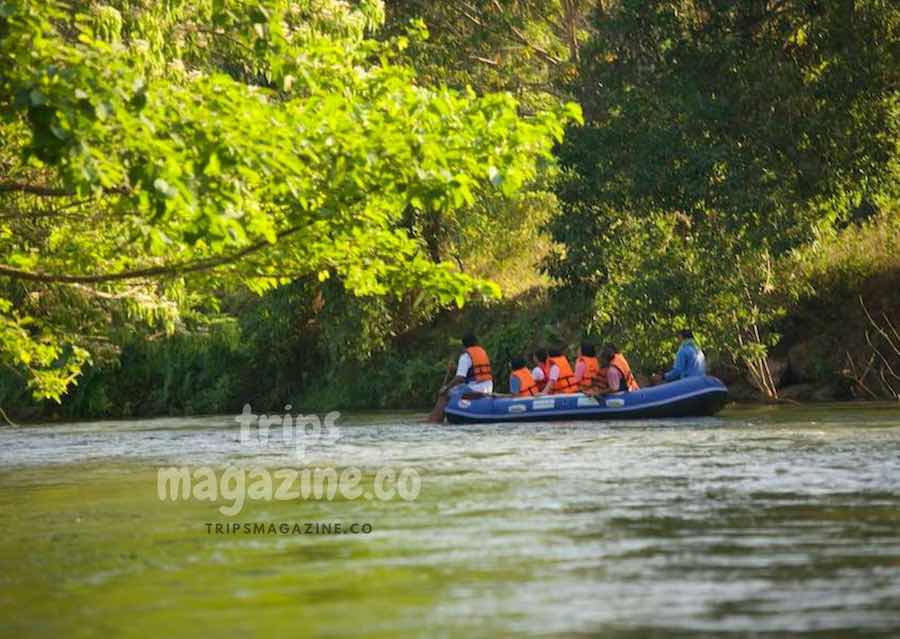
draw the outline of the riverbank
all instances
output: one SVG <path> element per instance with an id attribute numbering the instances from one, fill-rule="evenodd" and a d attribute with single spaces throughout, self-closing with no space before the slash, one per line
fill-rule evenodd
<path id="1" fill-rule="evenodd" d="M 104 342 L 90 365 L 61 403 L 33 400 L 23 382 L 7 369 L 0 370 L 0 405 L 14 421 L 238 413 L 246 402 L 261 411 L 282 412 L 286 404 L 309 411 L 430 408 L 450 357 L 459 349 L 459 336 L 473 330 L 492 357 L 499 392 L 505 390 L 509 360 L 540 345 L 566 344 L 573 358 L 594 313 L 591 297 L 546 285 L 536 286 L 499 301 L 469 303 L 463 310 L 447 311 L 412 322 L 374 350 L 356 352 L 354 341 L 340 342 L 356 325 L 335 327 L 331 322 L 345 312 L 327 307 L 308 282 L 298 282 L 263 297 L 232 303 L 217 320 L 180 328 L 174 335 L 127 335 L 121 343 Z M 900 385 L 900 319 L 900 214 L 852 226 L 787 257 L 777 268 L 792 275 L 791 287 L 801 293 L 774 301 L 785 310 L 767 331 L 778 337 L 767 358 L 773 384 L 780 398 L 802 402 L 897 399 Z M 704 338 L 704 325 L 695 328 L 706 352 L 712 373 L 727 383 L 732 399 L 744 401 L 770 400 L 741 365 Z M 646 384 L 649 374 L 671 364 L 651 354 L 633 350 L 626 351 L 641 383 Z M 627 335 L 598 332 L 587 336 L 598 342 L 628 343 Z M 673 333 L 666 348 L 653 351 L 673 354 L 678 340 Z"/>

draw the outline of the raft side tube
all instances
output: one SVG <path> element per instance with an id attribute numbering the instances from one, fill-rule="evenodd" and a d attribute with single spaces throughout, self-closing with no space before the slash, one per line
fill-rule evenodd
<path id="1" fill-rule="evenodd" d="M 451 397 L 445 413 L 450 423 L 490 423 L 571 420 L 611 420 L 710 416 L 721 410 L 727 400 L 727 387 L 714 376 L 688 378 L 669 383 L 628 392 L 622 392 L 594 398 L 581 393 L 518 398 L 488 396 L 470 399 L 460 393 Z"/>

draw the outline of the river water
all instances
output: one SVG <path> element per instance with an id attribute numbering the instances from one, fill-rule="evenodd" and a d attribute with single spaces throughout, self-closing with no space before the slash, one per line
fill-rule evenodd
<path id="1" fill-rule="evenodd" d="M 730 408 L 716 418 L 665 421 L 428 427 L 414 413 L 342 416 L 326 437 L 302 430 L 287 443 L 279 435 L 242 443 L 234 416 L 44 425 L 0 429 L 0 637 L 194 637 L 302 636 L 433 637 L 881 637 L 900 636 L 900 409 L 896 406 L 830 405 L 826 406 Z M 364 497 L 247 499 L 238 515 L 222 515 L 229 499 L 159 499 L 158 469 L 183 466 L 191 470 L 254 468 L 260 473 L 293 468 L 359 468 Z M 216 534 L 215 524 L 288 524 L 288 534 L 240 530 Z M 390 470 L 406 472 L 402 495 L 370 497 L 375 483 L 390 487 Z M 357 528 L 339 535 L 322 524 Z"/>

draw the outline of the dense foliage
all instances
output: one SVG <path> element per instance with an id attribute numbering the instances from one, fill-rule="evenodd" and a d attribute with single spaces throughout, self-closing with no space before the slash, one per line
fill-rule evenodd
<path id="1" fill-rule="evenodd" d="M 348 293 L 373 299 L 413 293 L 418 301 L 462 305 L 471 294 L 497 295 L 496 284 L 464 274 L 451 262 L 438 262 L 418 233 L 418 219 L 450 215 L 488 188 L 509 196 L 534 175 L 536 159 L 549 159 L 550 148 L 576 110 L 562 105 L 523 119 L 509 94 L 478 95 L 416 84 L 414 72 L 394 61 L 406 38 L 377 43 L 364 36 L 384 18 L 379 2 L 364 1 L 351 8 L 341 2 L 229 1 L 106 4 L 4 1 L 0 6 L 0 106 L 3 112 L 2 185 L 0 336 L 4 363 L 25 375 L 36 396 L 59 399 L 101 342 L 141 318 L 171 331 L 186 311 L 215 312 L 222 294 L 243 286 L 258 293 L 310 275 L 322 282 L 334 276 Z"/>
<path id="2" fill-rule="evenodd" d="M 745 0 L 738 2 L 656 0 L 627 2 L 595 17 L 593 37 L 584 48 L 579 73 L 571 88 L 585 109 L 589 125 L 568 137 L 560 153 L 565 173 L 559 189 L 563 212 L 553 223 L 554 238 L 565 248 L 548 264 L 552 275 L 595 298 L 594 326 L 616 335 L 648 364 L 662 364 L 674 343 L 674 329 L 689 325 L 700 327 L 710 347 L 755 368 L 778 337 L 768 329 L 804 283 L 780 267 L 785 256 L 846 224 L 890 208 L 897 195 L 900 128 L 900 52 L 900 8 L 882 0 L 825 3 L 811 0 L 768 2 Z"/>

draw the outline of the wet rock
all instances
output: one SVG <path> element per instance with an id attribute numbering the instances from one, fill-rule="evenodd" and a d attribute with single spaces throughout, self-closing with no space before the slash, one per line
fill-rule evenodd
<path id="1" fill-rule="evenodd" d="M 806 401 L 811 400 L 817 387 L 813 384 L 807 383 L 802 383 L 800 384 L 792 384 L 785 387 L 779 391 L 779 396 L 781 399 L 798 401 Z"/>
<path id="2" fill-rule="evenodd" d="M 811 399 L 814 401 L 833 401 L 840 398 L 841 393 L 838 384 L 828 384 L 816 386 L 811 395 Z"/>
<path id="3" fill-rule="evenodd" d="M 744 381 L 737 381 L 728 385 L 728 391 L 729 399 L 735 401 L 759 401 L 765 399 L 761 391 Z"/>

